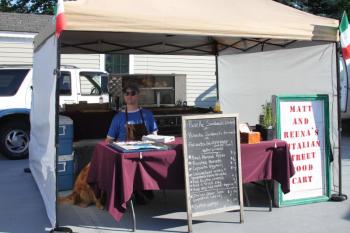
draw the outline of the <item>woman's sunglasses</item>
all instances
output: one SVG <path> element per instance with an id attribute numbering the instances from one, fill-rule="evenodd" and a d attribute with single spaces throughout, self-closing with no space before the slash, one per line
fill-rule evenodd
<path id="1" fill-rule="evenodd" d="M 134 96 L 138 93 L 137 92 L 133 90 L 134 91 L 128 91 L 124 92 L 124 96 Z"/>

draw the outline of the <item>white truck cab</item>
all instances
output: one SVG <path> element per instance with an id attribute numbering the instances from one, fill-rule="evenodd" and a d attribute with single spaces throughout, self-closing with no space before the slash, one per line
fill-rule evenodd
<path id="1" fill-rule="evenodd" d="M 349 76 L 350 70 L 350 63 L 348 62 L 346 63 L 340 55 L 339 60 L 339 73 L 340 83 L 339 81 L 340 87 L 340 101 L 341 119 L 344 120 L 349 120 L 350 118 L 350 95 L 349 91 L 350 87 L 348 78 Z"/>
<path id="2" fill-rule="evenodd" d="M 0 153 L 11 159 L 20 159 L 28 157 L 29 135 L 30 125 L 29 118 L 32 94 L 32 79 L 33 71 L 31 66 L 25 65 L 10 65 L 6 66 L 0 66 Z M 61 72 L 58 81 L 60 96 L 59 102 L 61 108 L 66 104 L 70 104 L 82 102 L 93 103 L 100 103 L 109 102 L 109 97 L 107 89 L 108 77 L 106 72 L 102 70 L 90 69 L 82 69 L 72 66 L 62 66 L 60 70 Z"/>
<path id="3" fill-rule="evenodd" d="M 84 101 L 88 103 L 103 103 L 109 101 L 109 97 L 107 88 L 108 80 L 108 76 L 105 71 L 90 69 L 81 69 L 74 67 L 66 66 L 62 66 L 60 72 L 61 70 L 61 77 L 58 82 L 60 86 L 60 105 L 62 108 L 65 104 L 69 104 L 78 103 Z"/>

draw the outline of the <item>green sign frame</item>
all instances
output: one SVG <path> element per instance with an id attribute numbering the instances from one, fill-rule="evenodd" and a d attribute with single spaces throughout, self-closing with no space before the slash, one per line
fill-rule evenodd
<path id="1" fill-rule="evenodd" d="M 324 195 L 312 197 L 304 198 L 300 198 L 285 200 L 284 195 L 279 184 L 275 181 L 275 204 L 279 207 L 298 205 L 313 203 L 317 202 L 328 201 L 330 197 L 331 193 L 331 182 L 330 157 L 331 153 L 330 138 L 330 133 L 329 128 L 330 124 L 329 119 L 329 96 L 326 94 L 318 94 L 314 95 L 283 95 L 273 96 L 273 103 L 275 108 L 276 118 L 276 135 L 278 139 L 283 139 L 282 136 L 281 127 L 283 123 L 281 117 L 281 102 L 292 102 L 315 101 L 322 101 L 323 105 L 324 129 L 324 138 L 325 146 L 324 153 L 324 162 L 322 170 L 322 175 L 324 178 L 323 191 Z"/>

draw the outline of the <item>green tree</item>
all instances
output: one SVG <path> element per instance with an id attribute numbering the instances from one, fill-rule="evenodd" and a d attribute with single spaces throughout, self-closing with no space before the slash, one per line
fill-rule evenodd
<path id="1" fill-rule="evenodd" d="M 281 3 L 295 8 L 304 11 L 317 15 L 334 18 L 336 19 L 340 19 L 343 12 L 346 11 L 349 16 L 350 10 L 350 1 L 348 0 L 274 0 Z"/>
<path id="2" fill-rule="evenodd" d="M 12 12 L 13 10 L 11 2 L 11 0 L 0 0 L 0 11 L 5 12 Z"/>
<path id="3" fill-rule="evenodd" d="M 337 18 L 340 18 L 342 14 L 343 11 L 346 11 L 349 16 L 350 10 L 350 1 L 348 0 L 340 0 L 339 2 L 338 0 L 337 8 L 342 12 L 338 12 L 341 13 L 337 15 L 340 16 Z"/>
<path id="4" fill-rule="evenodd" d="M 30 1 L 32 2 L 31 8 L 32 12 L 41 13 L 41 12 L 45 14 L 54 14 L 54 7 L 56 4 L 56 0 L 38 0 L 32 1 L 34 0 Z"/>
<path id="5" fill-rule="evenodd" d="M 29 13 L 44 14 L 53 14 L 54 12 L 54 7 L 56 3 L 56 0 L 5 0 L 0 0 L 0 11 L 5 12 Z"/>
<path id="6" fill-rule="evenodd" d="M 30 8 L 29 3 L 30 5 L 30 0 L 19 0 L 14 3 L 13 7 L 15 11 L 15 12 L 20 13 L 30 13 Z"/>

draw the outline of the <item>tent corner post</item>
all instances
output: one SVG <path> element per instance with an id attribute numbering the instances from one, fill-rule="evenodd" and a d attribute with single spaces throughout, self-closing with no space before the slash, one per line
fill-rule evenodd
<path id="1" fill-rule="evenodd" d="M 60 39 L 57 39 L 57 59 L 56 68 L 54 72 L 56 76 L 55 83 L 56 81 L 55 106 L 55 144 L 56 148 L 55 153 L 55 170 L 56 188 L 55 192 L 56 196 L 55 209 L 56 215 L 56 219 L 55 228 L 54 228 L 49 232 L 51 233 L 62 232 L 69 233 L 73 233 L 72 229 L 71 229 L 67 227 L 61 227 L 59 226 L 58 215 L 58 201 L 57 203 L 58 195 L 58 158 L 57 154 L 58 156 L 59 130 L 59 86 L 57 81 L 60 75 L 59 69 L 60 70 L 61 57 L 60 48 L 61 46 Z"/>
<path id="2" fill-rule="evenodd" d="M 341 115 L 340 104 L 340 83 L 339 62 L 339 43 L 335 43 L 336 49 L 336 62 L 337 80 L 336 85 L 337 83 L 337 110 L 338 130 L 338 149 L 339 147 L 340 148 L 341 139 L 342 125 L 341 118 L 340 113 Z M 347 195 L 342 193 L 342 161 L 341 150 L 339 149 L 338 151 L 338 158 L 339 170 L 338 168 L 339 176 L 339 189 L 338 193 L 334 194 L 331 195 L 330 200 L 333 201 L 338 202 L 347 200 Z"/>
<path id="3" fill-rule="evenodd" d="M 219 101 L 219 82 L 218 67 L 218 54 L 215 54 L 215 69 L 216 83 L 216 87 L 217 101 Z"/>
<path id="4" fill-rule="evenodd" d="M 214 38 L 210 37 L 210 40 L 212 44 L 212 52 L 211 54 L 215 56 L 215 68 L 216 84 L 216 96 L 218 102 L 219 100 L 219 85 L 218 68 L 218 63 L 219 47 L 218 49 L 219 44 Z"/>
<path id="5" fill-rule="evenodd" d="M 65 227 L 56 227 L 49 232 L 51 233 L 62 233 L 60 232 L 69 233 L 73 233 L 72 229 Z"/>

